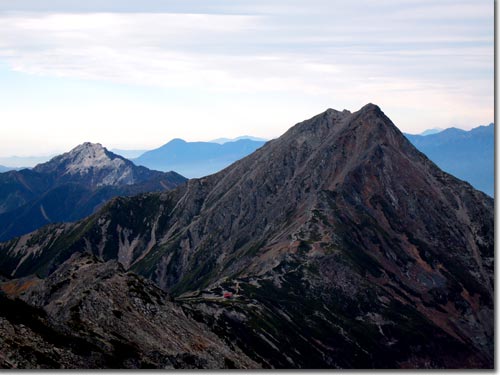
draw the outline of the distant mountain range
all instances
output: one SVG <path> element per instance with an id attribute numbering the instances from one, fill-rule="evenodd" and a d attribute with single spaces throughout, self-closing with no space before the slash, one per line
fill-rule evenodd
<path id="1" fill-rule="evenodd" d="M 494 125 L 490 124 L 467 131 L 454 128 L 445 129 L 437 128 L 429 129 L 418 135 L 404 134 L 419 150 L 423 152 L 442 169 L 470 183 L 476 188 L 492 196 L 494 195 Z M 115 149 L 111 151 L 128 159 L 132 159 L 135 164 L 159 171 L 174 171 L 189 178 L 198 178 L 215 173 L 253 152 L 264 144 L 267 140 L 250 136 L 243 136 L 235 138 L 220 138 L 207 142 L 187 142 L 181 139 L 175 139 L 156 149 L 148 151 L 144 150 L 129 150 Z M 13 157 L 16 165 L 29 162 L 32 158 L 24 158 Z M 0 166 L 0 172 L 13 168 Z M 4 160 L 9 158 L 0 158 L 0 163 Z"/>
<path id="2" fill-rule="evenodd" d="M 436 134 L 444 130 L 445 129 L 439 128 L 431 128 L 433 129 L 428 129 L 417 135 L 425 136 L 433 134 Z"/>
<path id="3" fill-rule="evenodd" d="M 225 144 L 223 143 L 233 142 L 241 140 L 250 140 L 260 142 L 267 142 L 268 140 L 263 138 L 255 137 L 246 135 L 234 138 L 219 138 L 209 141 L 212 143 Z"/>
<path id="4" fill-rule="evenodd" d="M 162 171 L 175 171 L 189 178 L 200 177 L 216 173 L 238 160 L 248 155 L 264 145 L 265 141 L 256 141 L 248 139 L 242 139 L 221 144 L 209 142 L 187 142 L 181 139 L 174 139 L 159 148 L 147 152 L 133 160 L 135 164 Z"/>
<path id="5" fill-rule="evenodd" d="M 99 144 L 84 143 L 67 153 L 55 157 L 49 161 L 30 169 L 0 173 L 0 242 L 31 231 L 49 223 L 75 221 L 91 214 L 104 203 L 115 196 L 128 196 L 151 191 L 160 191 L 173 188 L 185 182 L 185 178 L 174 172 L 165 173 L 134 165 L 131 161 L 108 151 Z"/>
<path id="6" fill-rule="evenodd" d="M 199 179 L 193 179 L 171 191 L 115 199 L 94 214 L 76 223 L 50 226 L 0 245 L 0 269 L 5 279 L 0 288 L 9 298 L 0 298 L 0 343 L 17 367 L 55 366 L 97 368 L 197 367 L 202 368 L 354 368 L 363 369 L 426 368 L 494 368 L 494 199 L 445 172 L 412 145 L 377 105 L 369 104 L 355 112 L 329 109 L 292 127 L 286 133 L 218 173 Z M 76 165 L 69 170 L 90 170 Z"/>
<path id="7" fill-rule="evenodd" d="M 494 124 L 492 123 L 487 126 L 480 126 L 468 131 L 455 128 L 450 128 L 435 134 L 425 135 L 427 136 L 404 134 L 408 139 L 422 152 L 445 171 L 457 177 L 470 183 L 476 188 L 492 196 L 494 195 Z"/>
<path id="8" fill-rule="evenodd" d="M 442 169 L 470 183 L 476 188 L 492 196 L 494 195 L 494 124 L 487 126 L 481 126 L 468 131 L 452 128 L 443 130 L 438 128 L 426 130 L 421 135 L 404 134 L 418 149 L 424 153 Z M 261 147 L 266 142 L 255 137 L 243 136 L 238 140 L 223 138 L 217 139 L 211 142 L 187 142 L 180 139 L 175 139 L 157 149 L 146 152 L 134 160 L 136 164 L 163 171 L 173 170 L 189 178 L 196 178 L 208 175 L 219 171 Z"/>

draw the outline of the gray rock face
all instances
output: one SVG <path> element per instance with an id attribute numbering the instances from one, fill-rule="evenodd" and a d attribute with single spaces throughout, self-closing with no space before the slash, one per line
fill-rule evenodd
<path id="1" fill-rule="evenodd" d="M 377 106 L 370 104 L 355 112 L 329 110 L 295 126 L 282 136 L 215 175 L 193 180 L 171 192 L 116 199 L 98 213 L 77 224 L 28 235 L 0 246 L 0 270 L 14 278 L 36 273 L 45 278 L 75 252 L 86 250 L 105 260 L 116 259 L 127 269 L 143 275 L 174 296 L 192 318 L 203 323 L 262 366 L 284 368 L 491 368 L 493 364 L 493 287 L 494 227 L 493 200 L 465 183 L 442 171 L 411 144 Z M 224 291 L 233 293 L 234 298 L 222 298 Z"/>
<path id="2" fill-rule="evenodd" d="M 101 145 L 86 142 L 63 154 L 55 157 L 46 163 L 39 164 L 32 169 L 39 173 L 50 174 L 55 175 L 58 184 L 78 181 L 88 186 L 97 187 L 111 185 L 133 185 L 159 176 L 161 173 L 149 170 L 147 168 L 135 166 L 132 162 L 118 155 L 111 153 Z"/>
<path id="3" fill-rule="evenodd" d="M 21 301 L 2 298 L 5 306 L 24 310 L 24 315 L 31 314 L 30 318 L 18 319 L 7 312 L 0 313 L 0 340 L 2 347 L 0 358 L 0 366 L 23 368 L 190 368 L 218 369 L 223 368 L 258 368 L 258 364 L 239 351 L 230 348 L 204 325 L 186 316 L 180 306 L 172 303 L 164 293 L 153 284 L 139 276 L 127 272 L 115 261 L 100 263 L 92 256 L 75 254 L 46 280 L 24 280 L 24 284 L 31 284 L 21 298 L 28 303 L 24 306 Z M 3 290 L 13 292 L 13 281 L 1 285 Z M 18 283 L 17 289 L 24 289 L 23 285 Z"/>

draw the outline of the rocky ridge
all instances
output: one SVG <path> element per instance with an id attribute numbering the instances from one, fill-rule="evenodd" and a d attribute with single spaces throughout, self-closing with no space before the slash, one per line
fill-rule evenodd
<path id="1" fill-rule="evenodd" d="M 260 366 L 238 350 L 232 349 L 202 324 L 188 317 L 179 306 L 170 301 L 169 297 L 152 283 L 135 274 L 126 272 L 116 260 L 101 264 L 94 256 L 87 254 L 75 254 L 48 278 L 26 280 L 12 288 L 13 281 L 0 283 L 0 289 L 8 294 L 0 295 L 2 310 L 0 314 L 0 341 L 2 349 L 0 355 L 0 366 L 12 368 L 142 368 L 200 368 L 209 369 L 232 368 L 256 368 Z M 23 290 L 16 298 L 16 291 Z"/>
<path id="2" fill-rule="evenodd" d="M 377 106 L 370 104 L 355 112 L 330 110 L 296 125 L 281 137 L 215 175 L 193 180 L 171 192 L 115 199 L 98 213 L 76 224 L 49 228 L 1 245 L 0 269 L 11 277 L 20 277 L 36 273 L 43 277 L 50 275 L 75 252 L 88 251 L 105 260 L 117 260 L 127 269 L 145 276 L 173 295 L 188 315 L 210 327 L 221 338 L 235 346 L 264 367 L 299 368 L 491 368 L 493 364 L 493 200 L 465 183 L 442 171 L 411 144 Z M 222 297 L 224 292 L 232 292 L 235 298 L 227 300 Z"/>

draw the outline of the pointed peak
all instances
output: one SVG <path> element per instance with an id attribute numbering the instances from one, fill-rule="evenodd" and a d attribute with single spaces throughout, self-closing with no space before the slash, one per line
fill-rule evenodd
<path id="1" fill-rule="evenodd" d="M 331 108 L 309 119 L 297 124 L 289 130 L 289 134 L 293 137 L 300 135 L 316 136 L 323 139 L 330 134 L 336 133 L 349 126 L 355 121 L 362 120 L 362 127 L 372 124 L 376 122 L 392 123 L 376 104 L 368 103 L 357 111 L 353 112 L 345 109 L 341 111 Z"/>
<path id="2" fill-rule="evenodd" d="M 78 153 L 84 151 L 106 151 L 108 150 L 99 143 L 98 143 L 85 142 L 75 147 L 71 150 L 70 149 L 69 153 Z"/>
<path id="3" fill-rule="evenodd" d="M 356 126 L 359 130 L 372 133 L 376 131 L 379 137 L 383 134 L 378 132 L 383 130 L 384 134 L 387 130 L 391 129 L 392 132 L 396 131 L 396 132 L 400 133 L 399 129 L 381 109 L 379 106 L 372 103 L 368 103 L 352 114 L 348 119 L 348 123 L 352 125 L 357 124 Z"/>
<path id="4" fill-rule="evenodd" d="M 382 111 L 378 105 L 371 103 L 369 103 L 365 105 L 357 112 L 362 113 L 370 113 L 368 112 L 382 113 Z"/>
<path id="5" fill-rule="evenodd" d="M 384 141 L 386 142 L 399 144 L 406 139 L 398 128 L 387 115 L 383 112 L 379 106 L 372 103 L 368 103 L 360 109 L 353 113 L 350 123 L 356 127 L 357 131 L 362 132 L 369 136 L 372 142 L 376 142 L 380 143 Z"/>
<path id="6" fill-rule="evenodd" d="M 111 153 L 99 143 L 85 142 L 75 147 L 68 152 L 57 156 L 45 163 L 37 165 L 34 169 L 36 172 L 49 173 L 56 172 L 60 175 L 71 175 L 78 174 L 83 175 L 89 173 L 90 169 L 99 170 L 107 169 L 111 170 L 116 169 L 123 165 L 127 164 L 127 160 L 118 155 Z"/>

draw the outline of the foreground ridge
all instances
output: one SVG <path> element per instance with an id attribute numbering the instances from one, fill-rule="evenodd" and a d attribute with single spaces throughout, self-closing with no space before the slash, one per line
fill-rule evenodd
<path id="1" fill-rule="evenodd" d="M 2 290 L 9 291 L 31 284 L 31 289 L 19 300 L 11 300 L 0 294 L 3 309 L 0 313 L 0 341 L 2 348 L 3 367 L 34 368 L 124 368 L 224 368 L 230 367 L 254 368 L 259 366 L 242 353 L 231 349 L 206 327 L 186 316 L 181 309 L 169 300 L 168 296 L 148 281 L 132 273 L 128 273 L 115 261 L 101 263 L 94 256 L 87 254 L 75 254 L 53 274 L 45 280 L 33 279 L 2 284 Z M 22 356 L 17 352 L 20 345 L 28 355 Z M 23 333 L 12 337 L 11 330 Z M 10 336 L 11 340 L 4 340 Z"/>

